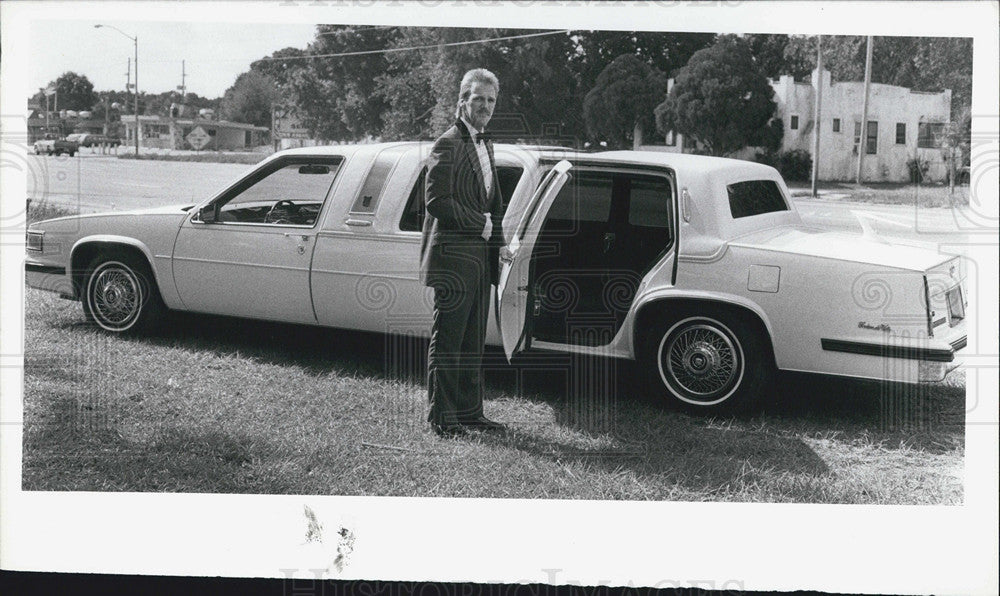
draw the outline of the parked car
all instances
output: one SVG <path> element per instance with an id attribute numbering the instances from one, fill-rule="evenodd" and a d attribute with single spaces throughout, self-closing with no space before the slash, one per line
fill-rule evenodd
<path id="1" fill-rule="evenodd" d="M 45 135 L 42 139 L 36 140 L 33 145 L 34 153 L 40 155 L 59 155 L 66 153 L 71 157 L 75 155 L 79 147 L 77 142 L 68 138 L 63 139 L 51 133 Z"/>
<path id="2" fill-rule="evenodd" d="M 116 137 L 112 137 L 100 134 L 87 133 L 80 142 L 81 146 L 88 147 L 107 145 L 112 147 L 121 145 L 121 140 Z"/>
<path id="3" fill-rule="evenodd" d="M 670 153 L 620 151 L 591 154 L 497 144 L 498 184 L 507 202 L 503 225 L 508 244 L 487 338 L 510 356 L 531 348 L 638 360 L 649 390 L 700 413 L 729 411 L 753 406 L 779 369 L 908 382 L 939 380 L 954 366 L 955 352 L 966 345 L 965 263 L 957 256 L 804 226 L 780 175 L 771 167 L 744 161 Z M 27 283 L 82 301 L 84 316 L 109 333 L 131 333 L 150 328 L 170 309 L 390 333 L 426 335 L 431 323 L 431 292 L 417 281 L 428 143 L 299 148 L 272 155 L 226 188 L 195 205 L 60 218 L 33 224 L 27 229 Z"/>

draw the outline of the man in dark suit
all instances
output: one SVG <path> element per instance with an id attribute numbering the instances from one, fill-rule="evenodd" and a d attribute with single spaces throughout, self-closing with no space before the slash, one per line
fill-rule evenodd
<path id="1" fill-rule="evenodd" d="M 443 436 L 459 435 L 469 428 L 493 431 L 503 430 L 504 426 L 485 417 L 483 411 L 483 388 L 481 366 L 490 297 L 490 285 L 498 283 L 499 249 L 504 244 L 502 228 L 502 205 L 492 145 L 482 132 L 492 116 L 499 88 L 497 77 L 486 69 L 475 69 L 466 73 L 461 81 L 456 123 L 435 141 L 426 178 L 426 207 L 421 252 L 421 281 L 434 289 L 434 316 L 428 358 L 429 421 L 434 431 Z"/>

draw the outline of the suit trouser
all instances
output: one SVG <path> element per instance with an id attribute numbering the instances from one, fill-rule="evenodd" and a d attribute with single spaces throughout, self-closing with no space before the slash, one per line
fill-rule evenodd
<path id="1" fill-rule="evenodd" d="M 490 295 L 490 283 L 485 270 L 478 266 L 479 274 L 460 283 L 446 283 L 434 284 L 434 304 L 433 321 L 428 356 L 428 392 L 430 403 L 429 421 L 438 424 L 450 424 L 462 419 L 472 419 L 483 415 L 483 388 L 481 367 L 485 338 Z"/>

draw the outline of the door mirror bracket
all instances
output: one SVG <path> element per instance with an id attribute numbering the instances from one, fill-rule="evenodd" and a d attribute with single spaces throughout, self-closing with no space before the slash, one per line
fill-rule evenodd
<path id="1" fill-rule="evenodd" d="M 218 212 L 216 204 L 212 203 L 201 208 L 198 212 L 198 219 L 203 223 L 216 223 L 218 220 Z"/>

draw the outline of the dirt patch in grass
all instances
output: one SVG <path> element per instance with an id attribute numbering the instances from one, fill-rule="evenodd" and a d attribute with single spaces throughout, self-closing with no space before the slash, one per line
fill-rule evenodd
<path id="1" fill-rule="evenodd" d="M 964 450 L 964 379 L 953 377 L 915 397 L 863 383 L 785 375 L 765 410 L 741 417 L 698 419 L 645 398 L 631 362 L 604 362 L 599 373 L 610 382 L 601 390 L 571 372 L 570 360 L 541 355 L 521 358 L 511 367 L 497 349 L 486 353 L 487 414 L 510 424 L 507 435 L 473 433 L 459 440 L 442 440 L 427 429 L 423 340 L 406 340 L 405 358 L 391 357 L 401 340 L 389 336 L 194 315 L 174 315 L 162 332 L 132 340 L 100 334 L 84 323 L 78 304 L 28 289 L 26 324 L 24 487 L 31 490 L 109 490 L 411 496 L 836 503 L 962 503 Z"/>

